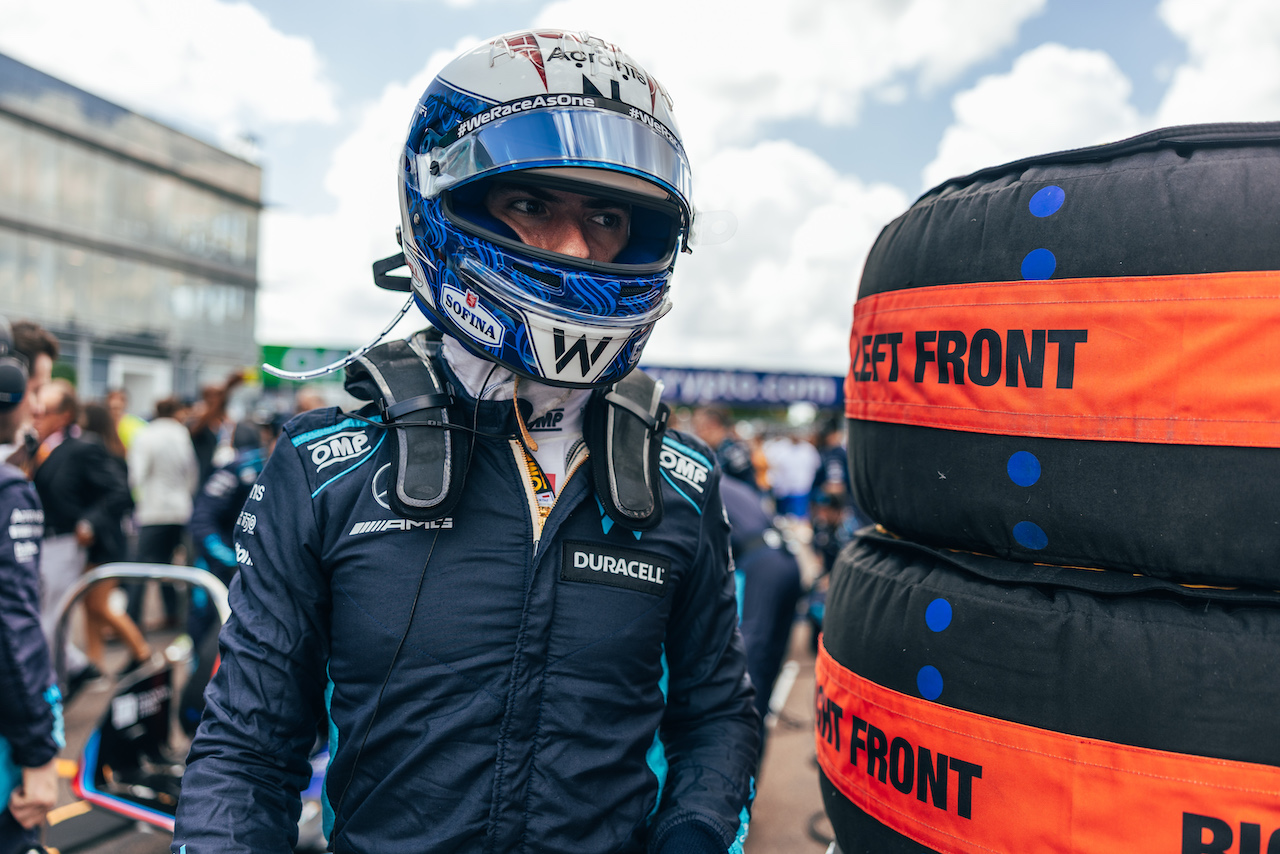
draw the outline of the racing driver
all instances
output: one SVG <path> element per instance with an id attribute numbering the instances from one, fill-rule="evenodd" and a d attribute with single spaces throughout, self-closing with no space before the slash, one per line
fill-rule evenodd
<path id="1" fill-rule="evenodd" d="M 318 728 L 332 751 L 324 786 L 326 835 L 335 852 L 517 852 L 703 854 L 742 851 L 753 791 L 759 727 L 738 630 L 728 535 L 714 456 L 698 439 L 667 430 L 661 388 L 634 368 L 654 324 L 668 309 L 669 276 L 693 226 L 689 166 L 664 88 L 616 46 L 584 33 L 541 30 L 500 36 L 446 65 L 417 103 L 400 163 L 401 240 L 414 300 L 433 328 L 368 351 L 347 369 L 347 388 L 370 404 L 354 413 L 322 408 L 288 423 L 238 518 L 231 619 L 220 634 L 221 659 L 189 757 L 172 850 L 177 854 L 290 851 Z"/>

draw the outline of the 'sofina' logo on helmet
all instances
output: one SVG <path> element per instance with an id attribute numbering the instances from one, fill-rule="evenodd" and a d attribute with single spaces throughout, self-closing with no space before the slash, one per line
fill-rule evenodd
<path id="1" fill-rule="evenodd" d="M 468 288 L 465 292 L 447 281 L 441 288 L 441 301 L 445 310 L 449 312 L 459 329 L 482 344 L 491 347 L 501 347 L 504 335 L 504 328 L 498 318 L 480 303 L 476 293 Z"/>

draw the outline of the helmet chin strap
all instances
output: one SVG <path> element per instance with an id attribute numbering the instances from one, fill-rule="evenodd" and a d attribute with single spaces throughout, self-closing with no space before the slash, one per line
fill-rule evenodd
<path id="1" fill-rule="evenodd" d="M 369 344 L 326 366 L 314 370 L 297 372 L 284 370 L 267 364 L 262 365 L 263 370 L 267 373 L 279 378 L 300 381 L 310 380 L 339 371 L 355 361 L 379 344 L 415 303 L 412 295 L 387 325 Z"/>

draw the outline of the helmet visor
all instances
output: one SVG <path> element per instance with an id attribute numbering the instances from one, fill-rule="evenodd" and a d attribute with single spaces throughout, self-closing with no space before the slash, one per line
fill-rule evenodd
<path id="1" fill-rule="evenodd" d="M 598 169 L 526 169 L 474 180 L 441 193 L 441 206 L 446 217 L 464 231 L 514 253 L 537 258 L 557 266 L 625 277 L 655 273 L 671 267 L 683 226 L 682 210 L 664 194 L 660 201 L 647 192 L 642 193 L 599 182 L 599 175 L 619 175 Z M 585 241 L 579 248 L 592 250 L 587 254 L 564 255 L 554 246 L 537 240 L 538 225 L 526 220 L 523 235 L 518 221 L 524 217 L 514 209 L 522 210 L 529 205 L 548 213 L 565 209 L 578 226 L 572 231 Z M 631 181 L 659 193 L 654 185 L 632 177 Z M 574 212 L 575 205 L 568 198 L 580 199 L 581 208 Z M 601 220 L 614 220 L 613 228 L 605 228 Z M 577 215 L 588 221 L 576 222 Z"/>
<path id="2" fill-rule="evenodd" d="M 478 177 L 522 169 L 562 166 L 605 167 L 650 180 L 672 194 L 688 220 L 690 212 L 691 179 L 688 158 L 671 132 L 656 122 L 653 126 L 624 114 L 589 108 L 533 108 L 529 99 L 495 107 L 464 122 L 458 128 L 468 128 L 478 120 L 481 124 L 451 142 L 447 136 L 442 146 L 413 156 L 419 193 L 429 198 L 449 188 Z"/>

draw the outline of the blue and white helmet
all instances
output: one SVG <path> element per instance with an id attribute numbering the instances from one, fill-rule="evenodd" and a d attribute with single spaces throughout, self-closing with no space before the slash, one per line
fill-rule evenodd
<path id="1" fill-rule="evenodd" d="M 542 30 L 503 35 L 456 58 L 439 73 L 418 102 L 400 164 L 401 236 L 417 302 L 430 321 L 478 355 L 529 378 L 563 387 L 599 387 L 615 382 L 634 368 L 655 322 L 669 310 L 668 286 L 677 253 L 686 246 L 692 219 L 690 169 L 665 89 L 619 48 L 586 33 Z M 609 262 L 594 261 L 529 246 L 486 208 L 485 198 L 496 182 L 547 187 L 626 204 L 630 219 L 627 245 Z"/>

